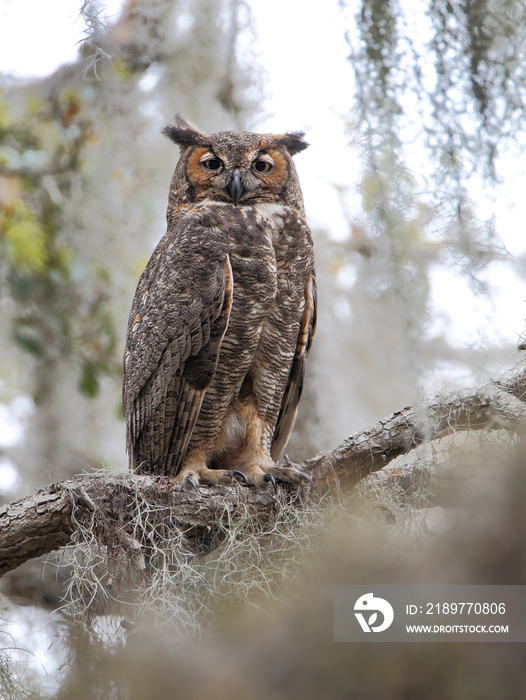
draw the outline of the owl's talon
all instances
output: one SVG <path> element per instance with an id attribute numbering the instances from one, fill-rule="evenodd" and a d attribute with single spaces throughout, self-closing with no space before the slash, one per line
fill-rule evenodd
<path id="1" fill-rule="evenodd" d="M 237 480 L 237 476 L 241 479 L 245 486 L 249 486 L 249 482 L 246 476 L 242 471 L 233 469 L 233 470 L 226 471 L 228 475 L 233 477 Z"/>
<path id="2" fill-rule="evenodd" d="M 313 486 L 313 480 L 311 476 L 305 472 L 302 471 L 301 474 L 301 478 L 305 479 L 309 484 L 311 486 Z"/>
<path id="3" fill-rule="evenodd" d="M 268 470 L 262 480 L 269 482 L 272 476 L 272 482 L 275 486 L 276 481 L 286 484 L 293 487 L 297 487 L 306 482 L 311 486 L 313 485 L 313 479 L 308 473 L 296 467 L 275 466 Z"/>
<path id="4" fill-rule="evenodd" d="M 188 474 L 185 479 L 185 483 L 189 484 L 193 489 L 193 490 L 197 491 L 198 487 L 197 483 L 191 474 Z"/>
<path id="5" fill-rule="evenodd" d="M 270 482 L 272 485 L 275 491 L 277 490 L 277 486 L 276 481 L 273 475 L 269 473 L 265 473 L 262 480 L 266 483 Z"/>

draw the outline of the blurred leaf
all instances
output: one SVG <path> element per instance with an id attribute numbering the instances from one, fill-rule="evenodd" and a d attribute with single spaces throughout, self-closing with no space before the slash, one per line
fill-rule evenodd
<path id="1" fill-rule="evenodd" d="M 116 415 L 118 419 L 121 423 L 125 421 L 124 415 L 122 402 L 120 401 L 119 401 L 116 407 Z"/>
<path id="2" fill-rule="evenodd" d="M 127 82 L 131 80 L 135 75 L 134 71 L 130 68 L 129 64 L 124 61 L 117 59 L 113 60 L 113 68 L 116 74 L 123 82 Z"/>
<path id="3" fill-rule="evenodd" d="M 9 114 L 7 104 L 4 100 L 3 93 L 0 89 L 0 131 L 4 129 L 8 126 L 9 122 Z"/>
<path id="4" fill-rule="evenodd" d="M 28 335 L 16 327 L 13 331 L 13 338 L 17 345 L 27 352 L 37 357 L 41 358 L 46 355 L 46 351 L 40 339 L 33 335 Z"/>
<path id="5" fill-rule="evenodd" d="M 29 219 L 25 219 L 8 227 L 5 233 L 5 237 L 7 245 L 7 254 L 10 261 L 13 266 L 25 272 L 42 272 L 45 268 L 48 257 L 46 245 L 46 237 L 45 233 L 38 223 Z"/>
<path id="6" fill-rule="evenodd" d="M 98 394 L 100 386 L 98 376 L 100 373 L 100 365 L 90 360 L 85 360 L 82 365 L 81 374 L 78 385 L 81 393 L 90 398 L 94 398 Z"/>

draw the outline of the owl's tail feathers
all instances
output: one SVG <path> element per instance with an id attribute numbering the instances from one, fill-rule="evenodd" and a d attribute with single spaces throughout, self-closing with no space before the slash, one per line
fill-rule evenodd
<path id="1" fill-rule="evenodd" d="M 299 401 L 301 396 L 306 365 L 305 358 L 301 358 L 298 360 L 295 359 L 292 366 L 286 391 L 283 398 L 281 410 L 279 415 L 274 434 L 271 450 L 271 458 L 277 463 L 281 457 L 286 447 L 296 420 Z"/>
<path id="2" fill-rule="evenodd" d="M 167 476 L 176 476 L 180 470 L 185 457 L 195 424 L 200 411 L 205 392 L 195 388 L 182 377 L 179 398 L 177 402 L 177 416 L 167 416 L 167 425 L 172 426 L 171 433 L 162 468 L 162 472 Z"/>

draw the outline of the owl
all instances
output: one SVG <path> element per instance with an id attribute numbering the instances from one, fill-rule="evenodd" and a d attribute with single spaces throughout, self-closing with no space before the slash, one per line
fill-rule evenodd
<path id="1" fill-rule="evenodd" d="M 307 147 L 302 131 L 275 135 L 230 130 L 208 135 L 195 129 L 179 114 L 163 131 L 182 151 L 171 182 L 167 213 L 167 232 L 153 253 L 139 281 L 129 319 L 124 360 L 123 404 L 127 427 L 127 447 L 132 471 L 165 475 L 195 488 L 200 484 L 230 484 L 234 478 L 263 490 L 279 481 L 295 485 L 308 476 L 292 466 L 278 466 L 294 424 L 316 321 L 316 287 L 312 239 L 306 220 L 299 181 L 292 157 Z"/>

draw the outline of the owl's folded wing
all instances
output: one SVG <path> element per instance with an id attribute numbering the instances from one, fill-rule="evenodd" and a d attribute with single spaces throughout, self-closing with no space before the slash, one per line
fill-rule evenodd
<path id="1" fill-rule="evenodd" d="M 317 305 L 316 282 L 314 276 L 310 276 L 305 288 L 305 302 L 294 356 L 274 433 L 271 451 L 272 458 L 277 464 L 287 444 L 295 422 L 303 385 L 307 359 L 316 327 Z"/>
<path id="2" fill-rule="evenodd" d="M 152 256 L 139 282 L 129 318 L 124 364 L 123 403 L 127 424 L 127 447 L 133 468 L 174 477 L 179 471 L 199 413 L 204 395 L 215 374 L 221 343 L 228 325 L 233 293 L 233 281 L 231 265 L 226 251 L 207 245 L 206 232 L 194 227 L 188 240 L 194 243 L 189 250 L 176 231 L 165 236 Z"/>

